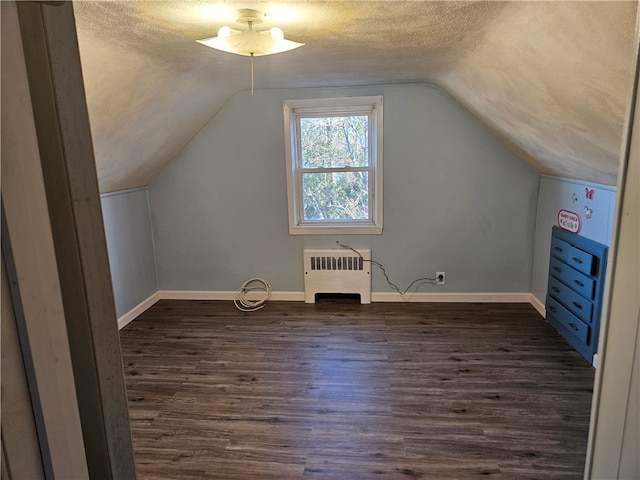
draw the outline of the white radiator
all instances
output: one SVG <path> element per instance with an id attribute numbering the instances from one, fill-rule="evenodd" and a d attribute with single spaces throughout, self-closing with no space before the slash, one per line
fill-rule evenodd
<path id="1" fill-rule="evenodd" d="M 346 249 L 303 249 L 304 273 L 304 290 L 306 303 L 315 303 L 315 294 L 320 293 L 359 294 L 362 304 L 371 304 L 371 261 L 364 261 L 371 259 L 371 249 L 358 249 L 359 255 L 353 251 Z"/>

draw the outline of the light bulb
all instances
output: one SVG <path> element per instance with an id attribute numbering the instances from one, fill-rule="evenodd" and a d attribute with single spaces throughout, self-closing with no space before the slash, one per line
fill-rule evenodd
<path id="1" fill-rule="evenodd" d="M 284 38 L 284 34 L 282 30 L 281 29 L 277 27 L 273 27 L 271 30 L 271 37 L 276 40 L 283 40 Z"/>
<path id="2" fill-rule="evenodd" d="M 231 34 L 231 30 L 229 26 L 222 26 L 218 31 L 218 37 L 222 39 L 224 39 L 229 38 Z"/>

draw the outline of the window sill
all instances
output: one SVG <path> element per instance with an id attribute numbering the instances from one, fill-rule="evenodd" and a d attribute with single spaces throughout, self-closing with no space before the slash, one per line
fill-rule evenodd
<path id="1" fill-rule="evenodd" d="M 382 226 L 376 226 L 370 225 L 364 226 L 344 225 L 346 226 L 338 225 L 333 226 L 321 225 L 316 226 L 310 225 L 306 225 L 302 226 L 289 226 L 289 235 L 377 235 L 382 234 L 383 228 Z"/>

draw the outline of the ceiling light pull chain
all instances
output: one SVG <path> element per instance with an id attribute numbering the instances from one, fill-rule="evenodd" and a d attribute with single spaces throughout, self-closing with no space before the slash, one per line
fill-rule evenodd
<path id="1" fill-rule="evenodd" d="M 250 52 L 251 62 L 251 96 L 255 95 L 254 94 L 254 52 Z M 248 27 L 249 31 L 253 30 L 252 26 L 253 22 L 249 20 L 247 23 L 248 23 Z"/>

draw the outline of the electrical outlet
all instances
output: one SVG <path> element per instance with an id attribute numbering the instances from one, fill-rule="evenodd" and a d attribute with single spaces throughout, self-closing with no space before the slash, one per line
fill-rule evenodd
<path id="1" fill-rule="evenodd" d="M 446 273 L 444 272 L 436 272 L 435 279 L 436 277 L 435 285 L 441 285 L 439 286 L 445 285 L 446 281 Z"/>

